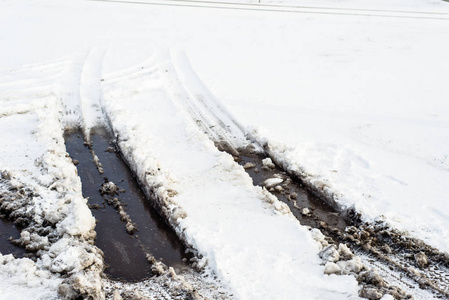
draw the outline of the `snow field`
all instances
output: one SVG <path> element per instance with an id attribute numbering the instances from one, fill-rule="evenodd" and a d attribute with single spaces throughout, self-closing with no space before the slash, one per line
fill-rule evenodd
<path id="1" fill-rule="evenodd" d="M 98 97 L 100 75 L 142 63 L 156 48 L 175 47 L 184 50 L 198 76 L 228 110 L 261 144 L 268 143 L 272 155 L 287 168 L 299 172 L 345 207 L 353 206 L 364 214 L 366 220 L 383 220 L 422 239 L 443 251 L 448 251 L 447 178 L 447 83 L 447 20 L 402 19 L 359 16 L 324 15 L 184 8 L 85 1 L 54 1 L 46 0 L 18 2 L 7 0 L 1 2 L 0 17 L 0 39 L 6 46 L 1 48 L 0 75 L 0 123 L 2 142 L 0 166 L 16 177 L 15 185 L 24 184 L 40 191 L 35 205 L 44 216 L 59 225 L 57 233 L 65 233 L 70 241 L 90 235 L 92 222 L 72 166 L 62 151 L 62 127 L 83 124 L 88 128 L 99 120 Z M 218 212 L 240 206 L 250 217 L 288 227 L 287 234 L 309 238 L 304 229 L 296 228 L 286 216 L 274 216 L 272 204 L 261 201 L 261 192 L 251 186 L 229 156 L 220 154 L 188 120 L 191 116 L 172 91 L 179 91 L 181 100 L 186 96 L 178 82 L 186 83 L 182 76 L 161 69 L 150 61 L 148 69 L 128 70 L 130 77 L 105 78 L 105 102 L 116 132 L 120 134 L 122 149 L 142 182 L 153 189 L 167 214 L 191 242 L 239 295 L 245 297 L 260 285 L 267 289 L 268 274 L 244 273 L 254 280 L 246 287 L 233 267 L 246 258 L 255 263 L 249 252 L 235 254 L 238 249 L 225 242 L 244 242 L 233 235 L 235 231 L 252 229 L 245 218 Z M 328 1 L 300 2 L 307 5 L 370 9 L 423 11 L 447 14 L 447 3 L 435 0 L 393 1 Z M 346 295 L 354 295 L 353 279 L 323 276 L 313 257 L 299 278 L 319 278 L 320 290 L 300 290 L 312 297 L 334 298 L 332 282 L 350 281 Z M 276 245 L 264 256 L 257 244 L 251 250 L 279 273 L 291 274 L 282 265 L 295 255 L 288 251 L 269 256 L 279 250 Z M 55 260 L 59 252 L 71 249 L 68 240 L 61 240 L 47 260 L 45 269 L 55 265 L 76 275 L 82 263 L 69 264 L 64 255 Z M 214 198 L 213 185 L 222 193 L 237 189 L 234 199 Z M 221 234 L 219 239 L 212 236 L 214 232 L 193 222 L 202 218 Z M 305 257 L 311 257 L 318 247 L 313 241 L 304 245 Z M 212 246 L 208 238 L 234 253 L 234 257 Z M 13 265 L 25 259 L 6 263 L 1 276 L 14 269 Z M 167 64 L 179 66 L 181 72 L 187 67 L 174 59 Z M 46 252 L 50 242 L 34 240 Z M 281 281 L 271 279 L 274 290 L 281 289 Z M 275 239 L 274 228 L 261 226 Z M 226 217 L 247 225 L 242 227 L 227 221 Z M 87 247 L 82 238 L 80 244 L 74 242 L 76 249 Z M 190 98 L 198 91 L 189 83 Z M 57 290 L 44 280 L 54 296 Z M 68 200 L 75 210 L 61 205 Z M 72 259 L 79 254 L 78 250 L 70 250 Z M 195 196 L 204 188 L 207 196 Z M 256 209 L 257 214 L 248 213 L 248 208 Z M 54 192 L 46 188 L 55 183 Z M 298 2 L 282 1 L 292 6 Z M 320 289 L 330 285 L 328 292 Z M 81 262 L 80 257 L 69 262 Z M 44 261 L 35 264 L 39 269 Z M 102 65 L 103 54 L 107 63 Z"/>
<path id="2" fill-rule="evenodd" d="M 392 18 L 350 17 L 342 19 L 336 16 L 310 16 L 305 18 L 287 16 L 277 20 L 278 35 L 270 35 L 272 23 L 263 23 L 249 35 L 244 29 L 233 37 L 246 46 L 231 44 L 226 50 L 213 46 L 208 49 L 214 56 L 203 56 L 195 49 L 187 51 L 192 67 L 204 83 L 220 101 L 261 145 L 269 144 L 270 155 L 285 168 L 296 172 L 317 189 L 344 208 L 353 207 L 362 213 L 365 221 L 382 221 L 445 252 L 449 252 L 447 202 L 443 200 L 449 197 L 446 183 L 449 179 L 448 166 L 448 103 L 445 96 L 449 91 L 443 79 L 449 77 L 449 68 L 442 62 L 448 59 L 447 20 L 405 20 Z M 443 14 L 449 5 L 442 2 L 426 5 L 430 9 L 438 7 Z M 426 4 L 422 2 L 409 5 L 410 10 L 419 9 Z"/>

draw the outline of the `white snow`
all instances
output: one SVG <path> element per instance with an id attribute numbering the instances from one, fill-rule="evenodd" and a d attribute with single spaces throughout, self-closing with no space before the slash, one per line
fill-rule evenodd
<path id="1" fill-rule="evenodd" d="M 189 243 L 204 256 L 199 265 L 206 265 L 228 285 L 237 299 L 286 299 L 299 294 L 307 298 L 345 298 L 357 296 L 357 284 L 354 277 L 327 277 L 318 255 L 320 247 L 306 228 L 300 226 L 298 222 L 289 212 L 288 208 L 263 189 L 253 186 L 250 178 L 231 156 L 218 151 L 210 140 L 195 126 L 195 122 L 184 114 L 184 104 L 180 105 L 178 97 L 183 95 L 170 93 L 179 90 L 178 81 L 168 81 L 164 75 L 166 67 L 161 55 L 155 55 L 154 62 L 150 61 L 143 67 L 151 72 L 140 73 L 138 79 L 131 74 L 132 80 L 118 74 L 106 77 L 103 85 L 105 110 L 109 116 L 115 132 L 119 137 L 119 146 L 143 183 L 153 187 L 173 224 Z M 175 196 L 168 197 L 168 189 L 178 192 Z M 122 98 L 127 98 L 127 106 L 123 104 Z M 181 216 L 180 209 L 184 212 Z"/>
<path id="2" fill-rule="evenodd" d="M 447 2 L 407 3 L 410 10 L 419 11 L 438 7 L 440 12 L 446 14 L 445 20 L 434 20 L 363 17 L 315 16 L 302 17 L 285 15 L 275 25 L 261 22 L 251 31 L 242 30 L 233 37 L 242 43 L 225 49 L 211 46 L 212 56 L 204 56 L 193 50 L 188 52 L 192 65 L 201 79 L 261 144 L 268 143 L 272 155 L 287 168 L 303 174 L 308 182 L 334 197 L 342 207 L 353 207 L 362 212 L 366 221 L 383 220 L 395 227 L 405 231 L 444 251 L 449 251 L 449 220 L 447 199 L 449 195 L 446 183 L 449 179 L 449 114 L 449 106 L 446 96 L 449 92 L 449 86 L 444 82 L 449 75 L 449 65 L 444 63 L 449 57 Z M 278 35 L 268 35 L 273 29 L 276 25 Z"/>
<path id="3" fill-rule="evenodd" d="M 47 270 L 38 268 L 32 260 L 26 258 L 20 259 L 15 259 L 10 255 L 2 255 L 0 252 L 0 279 L 1 299 L 57 299 L 57 289 L 62 280 Z"/>
<path id="4" fill-rule="evenodd" d="M 200 4 L 190 0 L 179 6 L 128 3 L 107 1 L 0 0 L 0 138 L 0 171 L 7 171 L 17 177 L 11 183 L 36 188 L 41 197 L 34 199 L 38 217 L 55 222 L 58 234 L 67 236 L 50 245 L 40 239 L 45 252 L 36 263 L 25 259 L 15 259 L 0 267 L 1 289 L 19 295 L 55 295 L 60 278 L 47 270 L 70 272 L 78 282 L 92 281 L 96 286 L 99 270 L 83 278 L 82 269 L 94 260 L 99 267 L 98 254 L 80 237 L 91 238 L 94 221 L 81 194 L 81 186 L 74 167 L 65 155 L 62 127 L 82 126 L 87 134 L 93 126 L 103 123 L 103 108 L 120 140 L 120 146 L 140 178 L 156 195 L 177 229 L 205 257 L 198 264 L 205 265 L 227 283 L 236 297 L 242 299 L 289 299 L 298 295 L 310 299 L 345 299 L 357 296 L 357 283 L 352 276 L 325 275 L 318 254 L 321 247 L 312 233 L 300 226 L 283 205 L 265 191 L 253 186 L 251 180 L 229 155 L 219 152 L 208 138 L 221 139 L 231 147 L 247 146 L 244 132 L 266 147 L 277 164 L 302 174 L 306 181 L 328 194 L 344 207 L 355 206 L 367 221 L 382 220 L 444 251 L 449 252 L 449 191 L 446 187 L 449 180 L 449 86 L 445 83 L 449 75 L 449 3 L 435 0 L 356 1 L 352 0 L 289 1 L 243 1 L 251 5 Z M 34 285 L 35 280 L 41 280 L 43 288 Z M 35 269 L 44 272 L 35 279 Z M 19 281 L 29 275 L 30 283 Z"/>
<path id="5" fill-rule="evenodd" d="M 279 178 L 270 178 L 264 181 L 264 186 L 268 189 L 273 187 L 283 182 L 283 179 Z"/>
<path id="6" fill-rule="evenodd" d="M 263 166 L 269 168 L 274 168 L 275 166 L 271 159 L 271 158 L 268 157 L 262 160 L 262 162 Z"/>
<path id="7" fill-rule="evenodd" d="M 16 218 L 24 217 L 31 222 L 21 231 L 20 242 L 27 250 L 38 251 L 36 262 L 26 258 L 18 259 L 3 254 L 0 273 L 2 284 L 2 299 L 50 299 L 58 297 L 58 291 L 65 290 L 60 296 L 65 295 L 70 298 L 71 288 L 87 291 L 92 295 L 101 295 L 100 274 L 103 264 L 99 250 L 93 244 L 95 221 L 81 193 L 81 183 L 76 170 L 65 150 L 63 137 L 62 110 L 60 96 L 49 82 L 54 81 L 62 71 L 62 65 L 58 63 L 50 66 L 29 66 L 13 71 L 5 71 L 0 74 L 3 80 L 0 90 L 2 110 L 0 120 L 2 144 L 0 151 L 0 160 L 2 207 Z M 61 273 L 71 275 L 68 279 L 61 278 Z"/>

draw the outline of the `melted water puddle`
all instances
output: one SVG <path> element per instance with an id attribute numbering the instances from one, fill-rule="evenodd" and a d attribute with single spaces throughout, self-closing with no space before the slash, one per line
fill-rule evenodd
<path id="1" fill-rule="evenodd" d="M 164 222 L 150 204 L 127 165 L 115 151 L 110 143 L 112 136 L 105 130 L 97 130 L 91 137 L 91 146 L 102 165 L 104 174 L 100 174 L 94 163 L 92 153 L 85 143 L 82 133 L 69 133 L 65 135 L 67 151 L 77 165 L 78 173 L 81 179 L 83 196 L 89 198 L 88 202 L 92 212 L 97 221 L 96 230 L 97 234 L 96 244 L 104 253 L 104 257 L 107 267 L 105 273 L 113 279 L 121 279 L 129 281 L 138 281 L 152 276 L 151 265 L 146 258 L 148 254 L 167 265 L 177 269 L 184 267 L 183 259 L 187 258 L 184 247 L 174 231 Z M 113 182 L 117 187 L 117 191 L 101 194 L 100 190 L 104 182 Z M 127 224 L 133 224 L 130 229 Z"/>
<path id="2" fill-rule="evenodd" d="M 12 254 L 16 258 L 20 258 L 24 257 L 28 253 L 25 249 L 14 244 L 11 241 L 20 237 L 20 229 L 12 222 L 4 218 L 0 217 L 0 253 L 3 255 Z"/>
<path id="3" fill-rule="evenodd" d="M 258 154 L 241 152 L 237 159 L 240 165 L 244 167 L 246 171 L 252 179 L 254 185 L 264 186 L 281 201 L 287 204 L 295 217 L 299 220 L 301 224 L 316 228 L 324 229 L 329 225 L 340 230 L 344 230 L 349 225 L 343 217 L 333 208 L 321 200 L 313 196 L 303 188 L 300 182 L 286 174 L 287 173 L 269 160 L 265 161 L 268 157 L 264 154 Z"/>
<path id="4" fill-rule="evenodd" d="M 447 298 L 449 289 L 447 271 L 449 256 L 434 249 L 417 240 L 406 238 L 399 232 L 379 224 L 357 224 L 358 219 L 353 220 L 350 214 L 343 216 L 332 207 L 310 193 L 302 187 L 300 180 L 289 176 L 281 169 L 268 160 L 266 154 L 247 153 L 243 152 L 235 158 L 245 169 L 252 179 L 255 185 L 264 186 L 280 200 L 287 204 L 295 217 L 304 225 L 319 229 L 332 244 L 344 243 L 355 251 L 357 255 L 361 257 L 364 264 L 373 268 L 388 280 L 393 278 L 394 284 L 386 284 L 384 280 L 375 283 L 363 277 L 357 277 L 361 290 L 367 293 L 370 289 L 374 289 L 382 294 L 390 294 L 396 299 L 410 299 L 411 294 L 422 295 L 421 299 L 440 298 Z M 420 266 L 419 257 L 424 257 L 429 266 Z"/>

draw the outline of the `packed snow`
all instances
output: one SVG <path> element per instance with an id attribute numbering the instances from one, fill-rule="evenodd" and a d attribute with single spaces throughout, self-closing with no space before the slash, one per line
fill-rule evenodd
<path id="1" fill-rule="evenodd" d="M 300 225 L 285 206 L 263 188 L 253 186 L 251 179 L 229 154 L 218 151 L 211 138 L 226 143 L 231 151 L 249 146 L 250 139 L 266 149 L 275 163 L 296 174 L 344 208 L 355 207 L 367 222 L 381 220 L 445 252 L 449 252 L 449 190 L 449 105 L 447 100 L 449 71 L 449 2 L 433 0 L 357 1 L 353 0 L 289 1 L 235 1 L 231 6 L 217 1 L 102 1 L 4 0 L 0 2 L 0 104 L 0 160 L 2 207 L 15 219 L 26 218 L 19 243 L 38 253 L 36 260 L 0 254 L 1 299 L 53 299 L 81 294 L 103 299 L 101 250 L 93 246 L 95 221 L 81 193 L 81 182 L 64 147 L 63 130 L 81 126 L 88 139 L 90 129 L 100 124 L 112 127 L 120 149 L 147 191 L 154 194 L 163 213 L 180 236 L 203 257 L 195 264 L 218 278 L 236 299 L 337 299 L 358 299 L 358 284 L 353 276 L 345 274 L 363 266 L 343 248 L 327 248 L 320 235 Z M 266 186 L 276 185 L 280 178 L 271 178 Z M 341 261 L 330 257 L 337 254 L 348 258 Z M 332 253 L 324 257 L 323 249 Z"/>

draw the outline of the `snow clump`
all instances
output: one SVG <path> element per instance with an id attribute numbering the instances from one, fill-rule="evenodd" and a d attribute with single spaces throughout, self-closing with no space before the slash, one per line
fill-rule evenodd
<path id="1" fill-rule="evenodd" d="M 283 179 L 279 178 L 270 178 L 265 180 L 263 185 L 268 189 L 272 188 L 282 183 L 283 181 Z"/>
<path id="2" fill-rule="evenodd" d="M 325 265 L 324 273 L 328 275 L 332 274 L 345 275 L 352 274 L 350 273 L 358 274 L 366 268 L 359 257 L 355 256 L 345 244 L 341 244 L 337 247 L 332 244 L 324 247 L 319 253 L 319 255 Z"/>
<path id="3" fill-rule="evenodd" d="M 274 169 L 275 167 L 275 165 L 271 159 L 271 158 L 267 157 L 269 158 L 266 158 L 262 160 L 263 168 L 268 169 Z"/>

